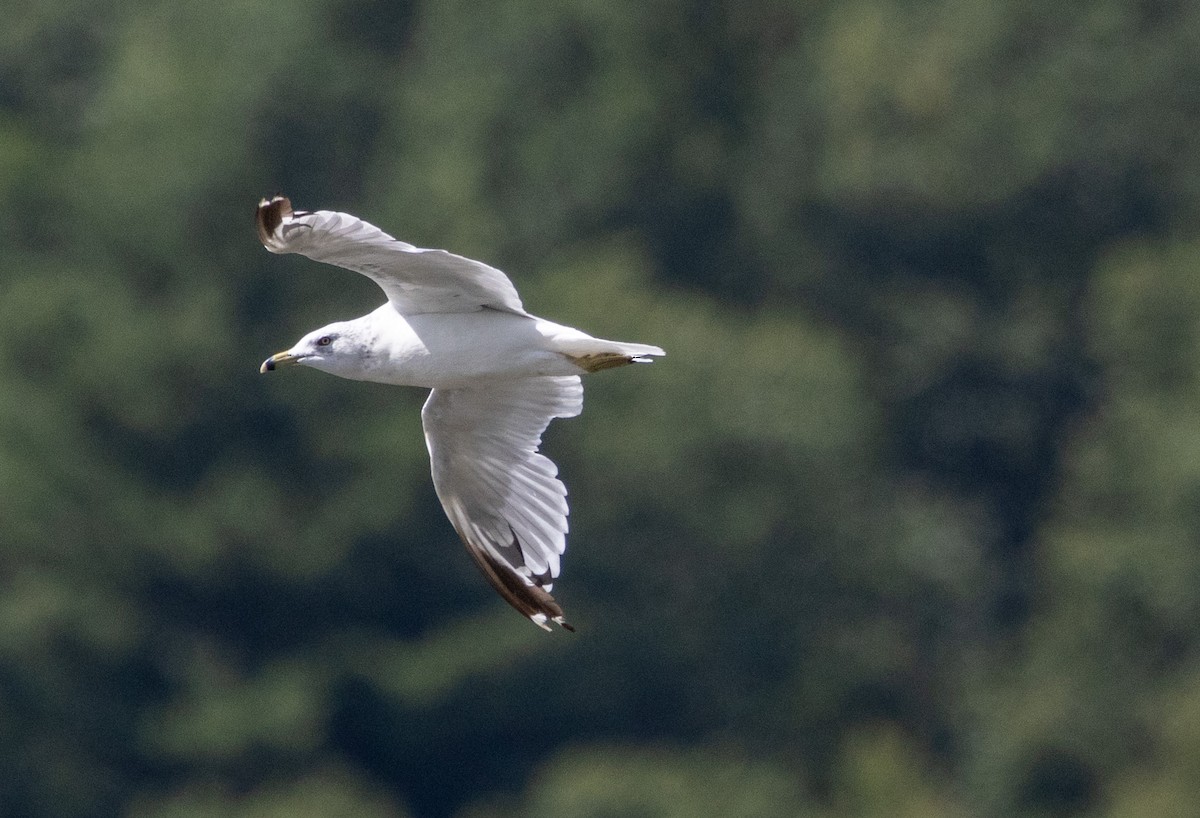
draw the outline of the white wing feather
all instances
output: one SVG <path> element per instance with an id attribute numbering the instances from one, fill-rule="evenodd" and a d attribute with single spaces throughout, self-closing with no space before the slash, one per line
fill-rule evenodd
<path id="1" fill-rule="evenodd" d="M 582 385 L 577 375 L 488 382 L 480 388 L 434 389 L 421 412 L 435 489 L 451 522 L 469 548 L 482 550 L 520 577 L 524 583 L 549 591 L 559 572 L 559 556 L 564 552 L 568 510 L 565 490 L 554 463 L 538 451 L 542 433 L 553 418 L 578 416 L 582 409 Z"/>
<path id="2" fill-rule="evenodd" d="M 260 203 L 258 213 L 259 236 L 265 247 L 273 253 L 298 253 L 312 259 L 342 267 L 369 277 L 383 289 L 393 307 L 401 314 L 472 312 L 485 307 L 526 315 L 521 301 L 512 283 L 503 272 L 486 264 L 439 249 L 423 249 L 396 239 L 368 222 L 346 213 L 327 211 L 293 211 L 288 198 L 276 197 Z"/>

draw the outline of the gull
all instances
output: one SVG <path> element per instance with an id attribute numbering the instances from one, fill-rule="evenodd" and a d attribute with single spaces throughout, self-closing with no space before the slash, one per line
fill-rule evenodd
<path id="1" fill-rule="evenodd" d="M 495 267 L 439 249 L 422 249 L 396 239 L 366 221 L 342 212 L 294 210 L 285 196 L 261 200 L 257 212 L 258 236 L 272 253 L 296 253 L 365 275 L 381 287 L 388 301 L 363 317 L 333 323 L 304 335 L 292 348 L 269 357 L 261 366 L 262 373 L 300 364 L 344 378 L 431 389 L 421 413 L 435 491 L 449 520 L 487 580 L 512 607 L 547 631 L 552 623 L 573 631 L 551 593 L 565 548 L 568 509 L 565 488 L 552 461 L 538 451 L 542 434 L 552 419 L 574 417 L 582 411 L 581 375 L 634 363 L 646 363 L 666 353 L 657 346 L 604 340 L 527 313 L 509 277 Z"/>

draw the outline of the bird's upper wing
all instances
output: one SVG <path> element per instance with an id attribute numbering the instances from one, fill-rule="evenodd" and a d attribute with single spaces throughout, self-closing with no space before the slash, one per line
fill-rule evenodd
<path id="1" fill-rule="evenodd" d="M 488 265 L 443 250 L 418 248 L 394 238 L 369 223 L 349 214 L 330 211 L 294 211 L 288 198 L 277 196 L 260 202 L 257 213 L 258 234 L 265 247 L 273 253 L 299 253 L 315 260 L 332 264 L 366 275 L 381 287 L 396 310 L 402 314 L 472 312 L 485 307 L 526 315 L 522 303 L 512 283 L 503 272 Z"/>
<path id="2" fill-rule="evenodd" d="M 489 382 L 476 388 L 433 389 L 422 411 L 423 426 L 430 455 L 434 487 L 450 520 L 488 580 L 512 606 L 544 628 L 549 620 L 565 626 L 561 609 L 549 594 L 564 550 L 567 518 L 566 490 L 552 461 L 538 452 L 542 433 L 554 417 L 573 417 L 582 411 L 582 386 L 578 375 Z"/>

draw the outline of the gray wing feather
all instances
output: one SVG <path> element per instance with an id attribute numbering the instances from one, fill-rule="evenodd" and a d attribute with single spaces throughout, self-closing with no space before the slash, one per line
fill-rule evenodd
<path id="1" fill-rule="evenodd" d="M 433 389 L 421 413 L 430 455 L 434 486 L 451 522 L 470 549 L 480 549 L 521 577 L 524 582 L 549 591 L 560 570 L 559 558 L 565 549 L 568 510 L 565 487 L 558 478 L 555 463 L 538 452 L 542 434 L 552 418 L 577 416 L 582 408 L 582 386 L 578 376 L 540 377 L 490 383 L 479 388 Z"/>
<path id="2" fill-rule="evenodd" d="M 396 310 L 402 314 L 472 312 L 486 307 L 526 315 L 523 305 L 512 283 L 503 272 L 484 263 L 438 249 L 422 249 L 394 238 L 368 222 L 346 213 L 327 211 L 293 211 L 288 198 L 277 197 L 259 203 L 258 232 L 264 246 L 273 253 L 298 253 L 314 260 L 339 266 L 369 277 L 381 287 Z"/>

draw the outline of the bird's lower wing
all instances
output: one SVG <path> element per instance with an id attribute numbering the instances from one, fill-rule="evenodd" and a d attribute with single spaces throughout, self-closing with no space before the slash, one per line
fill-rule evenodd
<path id="1" fill-rule="evenodd" d="M 560 608 L 549 592 L 559 572 L 559 556 L 564 552 L 568 510 L 565 489 L 551 460 L 538 452 L 542 434 L 552 418 L 577 416 L 582 409 L 582 386 L 578 376 L 529 378 L 489 382 L 478 387 L 433 390 L 421 412 L 435 489 L 449 519 L 490 583 L 513 607 L 545 628 L 549 620 L 567 627 Z"/>

